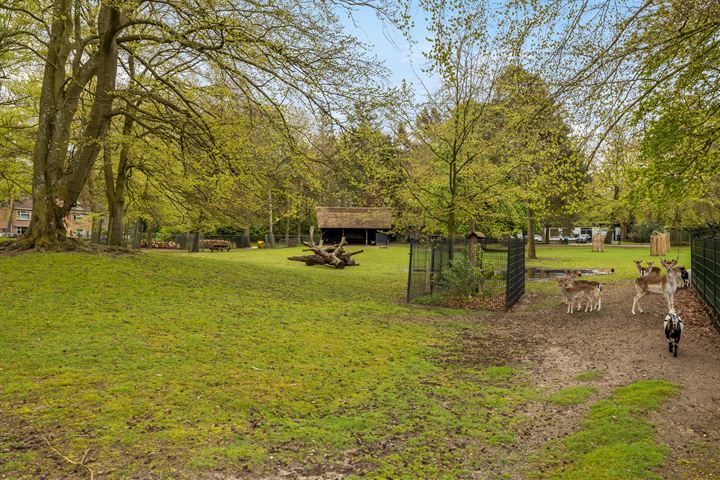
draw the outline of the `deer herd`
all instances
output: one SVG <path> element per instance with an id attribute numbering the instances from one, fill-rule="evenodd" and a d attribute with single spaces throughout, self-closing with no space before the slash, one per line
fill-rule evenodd
<path id="1" fill-rule="evenodd" d="M 631 311 L 634 316 L 637 308 L 640 313 L 644 313 L 639 301 L 648 294 L 662 295 L 667 303 L 668 312 L 664 320 L 664 331 L 668 344 L 669 352 L 676 356 L 678 351 L 678 344 L 684 328 L 682 320 L 676 312 L 674 304 L 674 296 L 679 286 L 689 287 L 689 272 L 683 266 L 677 266 L 678 259 L 668 260 L 661 258 L 660 263 L 666 274 L 657 266 L 653 266 L 654 262 L 648 262 L 644 267 L 641 260 L 634 261 L 639 276 L 634 281 L 635 294 Z M 564 300 L 567 304 L 567 313 L 572 314 L 576 310 L 580 311 L 583 307 L 585 312 L 601 309 L 603 285 L 598 282 L 579 279 L 580 273 L 575 270 L 568 270 L 563 277 L 557 278 Z"/>

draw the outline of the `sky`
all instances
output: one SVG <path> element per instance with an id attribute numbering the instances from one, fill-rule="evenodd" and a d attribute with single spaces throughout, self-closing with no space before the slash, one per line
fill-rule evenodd
<path id="1" fill-rule="evenodd" d="M 433 92 L 440 84 L 436 77 L 424 73 L 422 69 L 426 62 L 422 52 L 428 49 L 429 45 L 427 28 L 423 12 L 418 6 L 412 14 L 415 25 L 411 32 L 412 42 L 407 39 L 400 31 L 391 25 L 382 22 L 371 9 L 361 9 L 354 12 L 351 19 L 347 14 L 340 14 L 341 21 L 347 33 L 352 35 L 369 46 L 371 52 L 384 62 L 389 71 L 389 86 L 394 87 L 400 86 L 403 80 L 412 85 L 414 90 L 420 97 L 425 96 L 427 91 Z"/>

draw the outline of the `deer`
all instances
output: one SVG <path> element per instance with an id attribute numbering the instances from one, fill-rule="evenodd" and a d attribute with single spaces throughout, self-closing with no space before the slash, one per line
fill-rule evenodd
<path id="1" fill-rule="evenodd" d="M 567 313 L 571 314 L 574 313 L 576 302 L 578 310 L 582 307 L 582 301 L 586 299 L 585 312 L 594 310 L 594 299 L 598 299 L 598 311 L 601 305 L 600 293 L 603 287 L 598 282 L 580 281 L 576 281 L 572 278 L 566 277 L 556 279 L 567 302 Z"/>
<path id="2" fill-rule="evenodd" d="M 665 268 L 667 273 L 665 276 L 657 275 L 646 276 L 640 277 L 635 280 L 635 286 L 636 294 L 634 298 L 631 313 L 635 315 L 636 305 L 640 313 L 644 313 L 639 301 L 648 294 L 654 294 L 663 295 L 667 303 L 669 311 L 674 312 L 674 295 L 677 289 L 677 274 L 674 263 L 661 259 L 661 263 Z"/>
<path id="3" fill-rule="evenodd" d="M 647 274 L 645 275 L 660 275 L 662 270 L 658 267 L 653 267 L 654 262 L 650 261 L 647 262 L 647 268 L 646 266 Z"/>
<path id="4" fill-rule="evenodd" d="M 639 276 L 641 277 L 645 277 L 648 273 L 648 272 L 647 268 L 643 267 L 642 264 L 642 260 L 634 260 L 634 262 L 638 271 Z"/>

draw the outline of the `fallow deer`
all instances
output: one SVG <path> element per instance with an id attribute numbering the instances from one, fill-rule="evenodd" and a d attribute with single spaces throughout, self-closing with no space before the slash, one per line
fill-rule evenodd
<path id="1" fill-rule="evenodd" d="M 648 261 L 647 264 L 647 268 L 646 266 L 647 274 L 645 275 L 655 275 L 659 276 L 661 273 L 661 269 L 658 267 L 653 267 L 654 262 Z"/>
<path id="2" fill-rule="evenodd" d="M 663 295 L 666 300 L 669 311 L 674 311 L 674 295 L 677 289 L 677 273 L 672 263 L 661 260 L 661 262 L 666 269 L 667 274 L 665 276 L 655 275 L 640 277 L 635 280 L 635 284 L 636 294 L 633 301 L 632 314 L 635 315 L 635 308 L 638 307 L 640 313 L 644 313 L 639 301 L 641 299 L 648 294 L 654 294 Z"/>
<path id="3" fill-rule="evenodd" d="M 642 266 L 642 261 L 640 260 L 634 260 L 638 273 L 640 277 L 644 277 L 646 276 L 648 272 L 646 268 Z"/>
<path id="4" fill-rule="evenodd" d="M 581 281 L 575 281 L 574 279 L 565 277 L 556 279 L 568 304 L 567 313 L 574 313 L 576 302 L 578 310 L 582 307 L 583 300 L 586 300 L 585 308 L 585 312 L 594 310 L 594 299 L 599 297 L 602 287 L 599 283 L 595 282 Z M 598 310 L 600 307 L 600 301 L 598 298 Z"/>

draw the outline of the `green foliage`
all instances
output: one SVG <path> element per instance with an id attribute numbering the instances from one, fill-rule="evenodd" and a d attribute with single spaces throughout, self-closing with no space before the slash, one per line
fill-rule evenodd
<path id="1" fill-rule="evenodd" d="M 440 286 L 446 290 L 450 296 L 469 296 L 478 293 L 482 285 L 485 278 L 481 270 L 470 263 L 468 257 L 463 253 L 456 253 L 450 262 L 449 267 L 444 269 L 440 281 Z"/>

